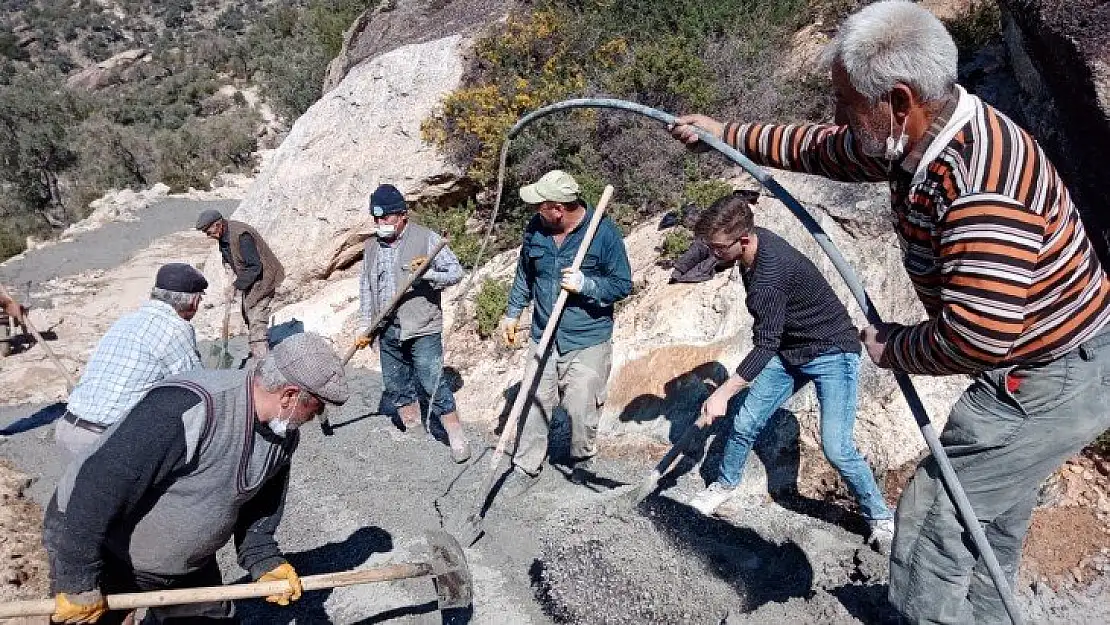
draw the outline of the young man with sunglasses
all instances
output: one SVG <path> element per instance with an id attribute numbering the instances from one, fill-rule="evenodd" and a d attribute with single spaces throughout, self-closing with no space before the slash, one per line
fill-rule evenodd
<path id="1" fill-rule="evenodd" d="M 820 406 L 822 451 L 851 489 L 870 528 L 868 543 L 879 552 L 888 553 L 893 536 L 893 516 L 882 497 L 872 471 L 852 441 L 857 399 L 860 341 L 846 309 L 812 262 L 778 235 L 755 226 L 750 197 L 735 194 L 717 201 L 698 219 L 694 229 L 716 258 L 725 262 L 739 262 L 747 295 L 746 304 L 753 317 L 753 346 L 733 375 L 704 402 L 697 424 L 704 428 L 731 411 L 733 419 L 716 481 L 692 499 L 691 506 L 708 516 L 737 492 L 748 454 L 759 434 L 778 408 L 806 384 L 813 381 Z M 742 391 L 736 402 L 729 402 Z"/>

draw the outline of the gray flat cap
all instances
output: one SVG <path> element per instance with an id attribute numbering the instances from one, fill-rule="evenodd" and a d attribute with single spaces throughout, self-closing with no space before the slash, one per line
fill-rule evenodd
<path id="1" fill-rule="evenodd" d="M 342 361 L 330 343 L 323 337 L 315 333 L 303 332 L 292 335 L 278 343 L 271 352 L 275 365 L 291 383 L 333 405 L 341 405 L 346 402 L 350 394 Z"/>
<path id="2" fill-rule="evenodd" d="M 202 231 L 206 230 L 210 226 L 217 221 L 223 219 L 223 215 L 220 211 L 213 209 L 205 209 L 198 217 L 196 224 L 196 229 Z"/>

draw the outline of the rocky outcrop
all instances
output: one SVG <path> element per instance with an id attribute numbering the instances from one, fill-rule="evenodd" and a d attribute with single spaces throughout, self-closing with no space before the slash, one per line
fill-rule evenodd
<path id="1" fill-rule="evenodd" d="M 1017 104 L 1025 113 L 1023 120 L 1045 148 L 1067 182 L 1082 212 L 1105 266 L 1110 267 L 1110 187 L 1105 182 L 1110 179 L 1110 3 L 1103 0 L 999 0 L 1003 10 L 1004 35 L 1011 66 L 1023 92 Z"/>
<path id="2" fill-rule="evenodd" d="M 359 16 L 345 34 L 341 51 L 330 64 L 324 83 L 325 93 L 338 86 L 351 70 L 363 62 L 402 46 L 427 42 L 452 35 L 469 35 L 503 16 L 513 3 L 509 0 L 389 0 Z"/>
<path id="3" fill-rule="evenodd" d="M 457 35 L 399 48 L 356 67 L 339 86 L 326 94 L 296 121 L 290 132 L 261 171 L 234 216 L 257 227 L 286 266 L 285 290 L 294 291 L 311 280 L 327 277 L 336 268 L 334 244 L 356 230 L 367 216 L 366 205 L 369 194 L 379 183 L 393 183 L 410 199 L 450 196 L 468 191 L 460 171 L 422 141 L 420 126 L 445 94 L 458 86 L 463 69 L 464 38 Z M 223 284 L 223 275 L 218 270 L 209 274 L 210 283 Z M 361 242 L 356 238 L 351 243 L 357 253 Z M 220 267 L 214 254 L 208 266 Z"/>
<path id="4" fill-rule="evenodd" d="M 68 87 L 75 89 L 83 89 L 89 91 L 95 91 L 117 84 L 131 81 L 142 76 L 143 64 L 149 63 L 151 57 L 149 51 L 142 49 L 133 49 L 115 55 L 92 66 L 86 68 L 67 78 L 66 82 Z"/>

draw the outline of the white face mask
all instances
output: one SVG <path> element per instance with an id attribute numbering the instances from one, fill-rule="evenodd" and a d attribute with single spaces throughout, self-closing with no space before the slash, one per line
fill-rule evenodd
<path id="1" fill-rule="evenodd" d="M 299 425 L 293 423 L 293 414 L 291 410 L 287 416 L 283 408 L 277 417 L 267 421 L 267 425 L 274 434 L 280 437 L 285 437 L 289 431 L 296 430 Z M 297 406 L 295 401 L 294 406 Z"/>
<path id="2" fill-rule="evenodd" d="M 396 225 L 392 224 L 382 224 L 377 226 L 377 236 L 386 239 L 393 239 L 396 235 Z"/>

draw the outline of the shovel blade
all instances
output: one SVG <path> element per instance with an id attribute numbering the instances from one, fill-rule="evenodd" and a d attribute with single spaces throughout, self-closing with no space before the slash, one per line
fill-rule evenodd
<path id="1" fill-rule="evenodd" d="M 473 594 L 472 579 L 463 550 L 458 541 L 444 530 L 434 530 L 427 533 L 428 544 L 431 552 L 431 562 L 433 573 L 433 581 L 437 594 L 439 608 L 443 610 L 469 607 L 472 603 Z"/>

